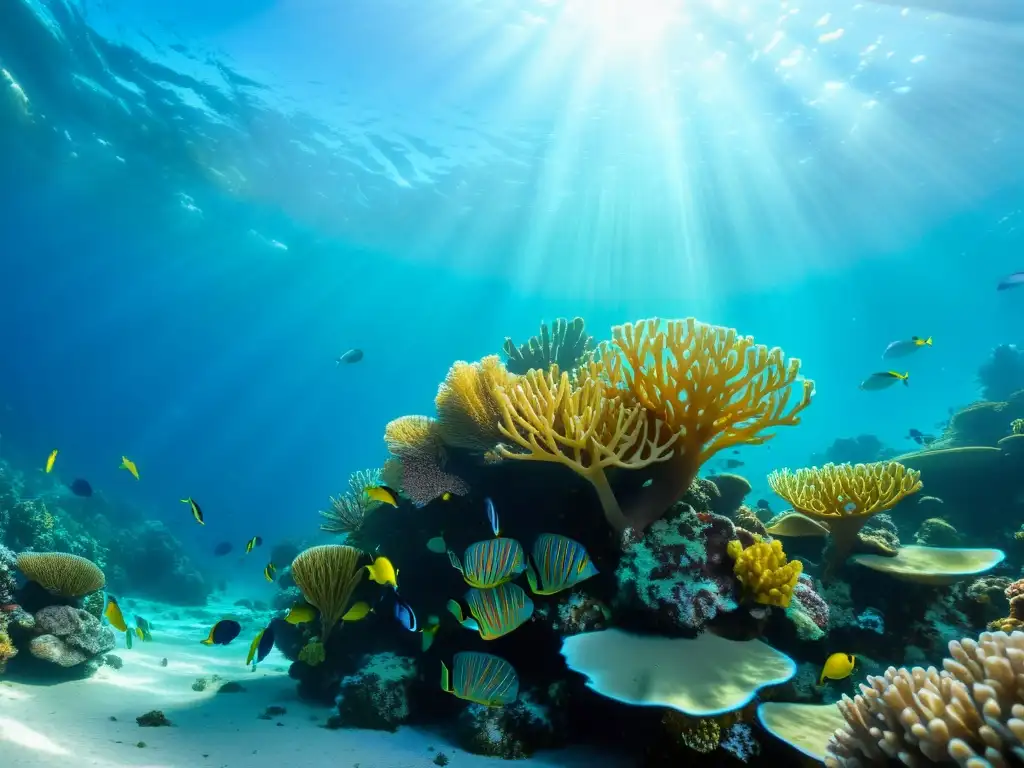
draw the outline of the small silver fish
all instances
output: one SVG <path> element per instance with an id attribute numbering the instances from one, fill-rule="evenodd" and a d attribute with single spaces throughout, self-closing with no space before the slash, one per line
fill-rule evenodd
<path id="1" fill-rule="evenodd" d="M 905 340 L 894 341 L 889 344 L 882 355 L 883 359 L 888 359 L 905 357 L 918 351 L 923 348 L 932 346 L 932 337 L 924 339 L 914 336 L 909 339 Z"/>
<path id="2" fill-rule="evenodd" d="M 887 371 L 872 374 L 860 384 L 860 389 L 869 391 L 886 389 L 898 381 L 902 381 L 905 385 L 909 385 L 909 373 L 900 374 L 894 371 Z"/>
<path id="3" fill-rule="evenodd" d="M 363 359 L 364 354 L 362 350 L 357 348 L 353 348 L 348 350 L 336 359 L 336 364 L 339 365 L 344 363 L 347 364 L 357 363 Z"/>

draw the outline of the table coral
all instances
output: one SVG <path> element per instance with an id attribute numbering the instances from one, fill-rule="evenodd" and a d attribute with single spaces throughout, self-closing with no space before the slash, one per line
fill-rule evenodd
<path id="1" fill-rule="evenodd" d="M 731 541 L 727 546 L 727 552 L 734 562 L 734 574 L 743 587 L 744 598 L 757 603 L 785 608 L 789 606 L 794 588 L 802 571 L 802 563 L 798 561 L 789 561 L 778 539 L 770 541 L 758 540 L 746 547 L 738 540 Z"/>
<path id="2" fill-rule="evenodd" d="M 738 593 L 732 562 L 727 553 L 728 542 L 738 537 L 750 544 L 754 540 L 747 532 L 737 530 L 727 518 L 707 513 L 697 513 L 687 506 L 678 504 L 676 511 L 651 526 L 642 539 L 628 542 L 616 572 L 618 587 L 616 607 L 620 609 L 636 608 L 654 614 L 656 622 L 669 629 L 684 630 L 698 629 L 721 613 L 736 610 Z"/>

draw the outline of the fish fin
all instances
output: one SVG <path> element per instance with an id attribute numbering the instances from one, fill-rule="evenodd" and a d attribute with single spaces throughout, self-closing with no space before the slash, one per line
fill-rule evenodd
<path id="1" fill-rule="evenodd" d="M 825 671 L 824 668 L 819 678 L 819 681 L 818 686 L 823 685 L 825 676 Z"/>
<path id="2" fill-rule="evenodd" d="M 200 642 L 201 644 L 206 645 L 208 646 L 213 644 L 213 643 L 212 639 L 208 638 L 201 641 Z"/>
<path id="3" fill-rule="evenodd" d="M 459 558 L 457 554 L 452 550 L 448 548 L 447 552 L 451 566 L 460 572 L 460 573 L 464 573 L 463 567 Z"/>
<path id="4" fill-rule="evenodd" d="M 535 594 L 539 594 L 538 587 L 538 577 L 532 563 L 530 556 L 527 557 L 527 581 L 531 591 Z"/>
<path id="5" fill-rule="evenodd" d="M 906 372 L 902 377 L 902 381 L 905 386 L 909 386 L 909 372 Z"/>
<path id="6" fill-rule="evenodd" d="M 442 660 L 441 665 L 441 689 L 445 692 L 452 692 L 450 685 L 450 674 L 448 669 Z"/>

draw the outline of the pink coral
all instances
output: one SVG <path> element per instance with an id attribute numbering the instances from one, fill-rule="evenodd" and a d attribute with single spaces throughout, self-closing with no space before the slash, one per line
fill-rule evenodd
<path id="1" fill-rule="evenodd" d="M 824 631 L 828 629 L 830 614 L 828 604 L 818 593 L 815 589 L 813 581 L 807 574 L 801 574 L 793 592 L 793 596 L 798 603 L 800 608 L 814 623 L 820 629 Z"/>
<path id="2" fill-rule="evenodd" d="M 401 459 L 402 470 L 401 489 L 415 504 L 422 506 L 447 493 L 462 496 L 468 494 L 470 489 L 467 483 L 457 476 L 444 471 L 436 457 L 425 451 L 410 451 L 402 454 Z"/>

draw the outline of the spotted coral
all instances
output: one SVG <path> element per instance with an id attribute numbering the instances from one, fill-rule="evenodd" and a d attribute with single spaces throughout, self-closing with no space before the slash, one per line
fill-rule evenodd
<path id="1" fill-rule="evenodd" d="M 760 539 L 746 548 L 739 540 L 730 541 L 727 552 L 734 561 L 734 574 L 742 585 L 745 597 L 753 602 L 785 608 L 789 606 L 795 587 L 802 572 L 802 564 L 799 560 L 789 561 L 783 550 L 781 542 L 777 539 L 769 542 Z"/>
<path id="2" fill-rule="evenodd" d="M 857 535 L 871 516 L 891 509 L 902 499 L 919 491 L 922 486 L 919 472 L 908 468 L 897 462 L 880 462 L 871 464 L 843 465 L 827 464 L 821 468 L 785 469 L 771 473 L 767 480 L 774 492 L 785 499 L 799 512 L 828 526 L 832 541 L 829 567 L 834 567 L 845 559 L 857 542 Z"/>
<path id="3" fill-rule="evenodd" d="M 949 642 L 950 657 L 943 660 L 942 668 L 889 668 L 882 676 L 870 676 L 853 699 L 845 695 L 838 706 L 847 723 L 835 732 L 829 742 L 824 762 L 828 768 L 851 768 L 898 759 L 907 765 L 954 762 L 964 766 L 1017 764 L 1024 759 L 1024 691 L 1024 632 L 982 633 L 978 640 L 968 639 Z"/>

